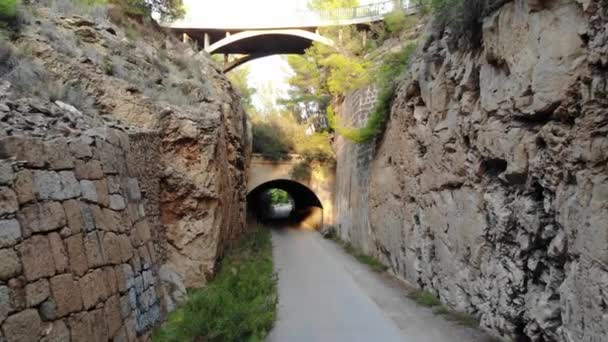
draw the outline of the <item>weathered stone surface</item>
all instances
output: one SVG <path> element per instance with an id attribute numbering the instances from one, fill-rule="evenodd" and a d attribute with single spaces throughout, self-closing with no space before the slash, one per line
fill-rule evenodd
<path id="1" fill-rule="evenodd" d="M 82 180 L 95 180 L 102 179 L 104 176 L 101 163 L 96 160 L 87 161 L 87 162 L 80 160 L 76 160 L 75 166 L 74 173 L 77 179 Z"/>
<path id="2" fill-rule="evenodd" d="M 103 207 L 108 207 L 110 204 L 110 199 L 107 188 L 108 188 L 106 179 L 103 179 L 101 180 L 94 181 L 94 183 L 97 195 L 97 203 L 98 203 Z"/>
<path id="3" fill-rule="evenodd" d="M 18 215 L 19 221 L 24 232 L 24 235 L 28 236 L 32 233 L 44 232 L 56 230 L 66 225 L 66 216 L 62 205 L 58 202 L 42 202 L 28 205 L 22 208 Z"/>
<path id="4" fill-rule="evenodd" d="M 11 185 L 15 176 L 11 163 L 7 160 L 0 160 L 0 184 L 5 185 Z"/>
<path id="5" fill-rule="evenodd" d="M 0 249 L 0 260 L 2 261 L 0 264 L 0 280 L 7 280 L 21 273 L 22 268 L 21 263 L 17 254 L 13 249 Z"/>
<path id="6" fill-rule="evenodd" d="M 10 298 L 10 289 L 6 286 L 0 285 L 0 326 L 12 310 Z"/>
<path id="7" fill-rule="evenodd" d="M 70 327 L 71 337 L 71 341 L 80 341 L 103 342 L 107 341 L 109 337 L 107 331 L 107 327 L 103 309 L 81 313 L 71 316 L 68 320 L 68 326 Z"/>
<path id="8" fill-rule="evenodd" d="M 76 281 L 71 274 L 63 274 L 51 278 L 50 283 L 52 293 L 56 306 L 56 312 L 58 317 L 63 317 L 69 314 L 82 310 L 83 306 L 83 300 L 81 294 L 81 290 L 90 290 L 90 287 L 87 288 L 81 287 L 83 285 Z"/>
<path id="9" fill-rule="evenodd" d="M 20 204 L 22 204 L 34 201 L 36 199 L 35 188 L 33 177 L 33 173 L 29 170 L 20 170 L 17 174 L 14 181 L 14 189 L 17 195 L 18 200 Z"/>
<path id="10" fill-rule="evenodd" d="M 25 342 L 37 341 L 41 332 L 42 327 L 42 323 L 37 311 L 34 309 L 29 309 L 8 317 L 2 325 L 3 332 L 8 341 Z"/>
<path id="11" fill-rule="evenodd" d="M 111 232 L 103 233 L 102 243 L 102 247 L 108 263 L 116 265 L 121 263 L 123 258 L 122 257 L 120 242 L 119 237 L 115 234 Z"/>
<path id="12" fill-rule="evenodd" d="M 117 279 L 118 287 L 119 291 L 122 293 L 126 292 L 129 289 L 134 286 L 134 273 L 132 267 L 128 264 L 124 264 L 116 267 L 115 271 Z"/>
<path id="13" fill-rule="evenodd" d="M 14 191 L 9 188 L 5 187 L 0 187 L 0 215 L 3 215 L 15 213 L 19 208 L 18 204 L 17 197 Z"/>
<path id="14" fill-rule="evenodd" d="M 91 214 L 93 218 L 94 226 L 95 229 L 106 231 L 111 231 L 111 222 L 107 222 L 109 221 L 104 213 L 103 209 L 96 205 L 89 205 L 89 211 Z"/>
<path id="15" fill-rule="evenodd" d="M 87 260 L 89 267 L 97 267 L 102 266 L 106 264 L 106 256 L 102 248 L 100 237 L 99 239 L 100 234 L 96 232 L 92 232 L 84 235 L 84 245 L 87 257 Z"/>
<path id="16" fill-rule="evenodd" d="M 78 200 L 70 200 L 63 202 L 64 211 L 66 216 L 67 224 L 71 235 L 79 233 L 83 230 L 84 222 L 82 215 L 82 203 Z"/>
<path id="17" fill-rule="evenodd" d="M 10 247 L 15 245 L 21 238 L 21 229 L 18 221 L 14 219 L 9 219 L 7 220 L 0 220 L 0 248 Z"/>
<path id="18" fill-rule="evenodd" d="M 108 293 L 113 294 L 119 293 L 118 292 L 118 286 L 117 279 L 114 267 L 110 266 L 103 268 L 104 273 L 104 277 L 106 281 L 108 288 Z"/>
<path id="19" fill-rule="evenodd" d="M 39 168 L 44 166 L 47 160 L 43 142 L 34 138 L 12 137 L 7 137 L 0 140 L 0 158 L 5 158 L 14 157 L 20 161 L 26 162 L 28 166 Z"/>
<path id="20" fill-rule="evenodd" d="M 68 256 L 69 261 L 70 269 L 72 273 L 78 276 L 82 276 L 88 269 L 88 264 L 87 255 L 84 247 L 83 238 L 83 234 L 78 234 L 70 237 L 65 240 Z"/>
<path id="21" fill-rule="evenodd" d="M 104 276 L 104 272 L 100 269 L 96 269 L 96 270 L 87 274 L 80 279 L 78 283 L 80 288 L 83 302 L 85 309 L 89 309 L 93 307 L 98 303 L 103 301 L 108 298 L 107 287 L 106 282 Z"/>
<path id="22" fill-rule="evenodd" d="M 122 321 L 119 296 L 115 295 L 107 299 L 104 305 L 104 309 L 107 323 L 108 331 L 108 336 L 114 336 L 118 331 L 122 325 Z"/>
<path id="23" fill-rule="evenodd" d="M 127 342 L 129 341 L 127 333 L 125 328 L 123 327 L 121 327 L 114 337 L 113 341 L 118 342 Z"/>
<path id="24" fill-rule="evenodd" d="M 46 158 L 47 158 L 50 168 L 54 170 L 61 170 L 70 169 L 74 167 L 74 159 L 69 150 L 66 141 L 62 139 L 48 142 L 45 145 Z"/>
<path id="25" fill-rule="evenodd" d="M 62 273 L 68 270 L 68 257 L 63 241 L 58 233 L 54 232 L 48 235 L 50 245 L 57 273 Z"/>
<path id="26" fill-rule="evenodd" d="M 131 238 L 133 245 L 139 247 L 146 243 L 151 239 L 151 235 L 150 228 L 147 221 L 144 220 L 135 224 L 131 236 Z"/>
<path id="27" fill-rule="evenodd" d="M 127 235 L 123 234 L 118 236 L 119 238 L 118 244 L 119 244 L 122 262 L 126 262 L 132 258 L 133 254 L 133 248 L 131 242 L 131 241 Z"/>
<path id="28" fill-rule="evenodd" d="M 43 302 L 40 306 L 39 311 L 41 318 L 45 321 L 53 321 L 57 319 L 57 307 L 55 302 L 54 299 L 50 298 L 49 299 Z"/>
<path id="29" fill-rule="evenodd" d="M 129 300 L 128 295 L 124 295 L 120 297 L 120 305 L 121 315 L 122 319 L 126 319 L 131 313 L 132 308 L 131 307 Z"/>
<path id="30" fill-rule="evenodd" d="M 103 309 L 97 309 L 99 310 L 94 310 L 90 312 L 91 327 L 92 333 L 94 337 L 93 341 L 97 341 L 101 342 L 109 340 L 107 320 Z"/>
<path id="31" fill-rule="evenodd" d="M 55 268 L 53 256 L 48 238 L 44 236 L 36 235 L 24 241 L 19 247 L 19 251 L 23 265 L 23 271 L 25 276 L 28 281 L 33 281 L 43 277 L 51 276 L 55 274 Z"/>
<path id="32" fill-rule="evenodd" d="M 127 197 L 130 203 L 131 202 L 137 201 L 141 200 L 141 193 L 140 191 L 138 182 L 136 178 L 128 178 L 127 181 L 127 188 L 126 186 L 127 193 Z"/>
<path id="33" fill-rule="evenodd" d="M 92 141 L 86 141 L 89 140 L 85 137 L 78 138 L 80 139 L 75 139 L 69 143 L 69 147 L 75 157 L 80 159 L 89 158 L 93 155 L 90 145 Z"/>
<path id="34" fill-rule="evenodd" d="M 148 250 L 146 245 L 142 245 L 144 246 L 139 247 L 138 252 L 141 260 L 142 266 L 145 269 L 150 269 L 152 265 L 152 261 Z"/>
<path id="35" fill-rule="evenodd" d="M 46 279 L 41 279 L 35 282 L 27 284 L 25 288 L 27 301 L 27 306 L 32 307 L 36 306 L 41 303 L 48 298 L 50 294 L 49 283 Z"/>
<path id="36" fill-rule="evenodd" d="M 82 193 L 82 197 L 86 200 L 97 203 L 98 199 L 95 185 L 92 181 L 86 180 L 81 180 L 80 183 L 80 188 Z"/>
<path id="37" fill-rule="evenodd" d="M 108 188 L 108 192 L 111 194 L 117 194 L 121 193 L 121 188 L 122 190 L 120 179 L 118 176 L 108 176 L 107 178 Z"/>
<path id="38" fill-rule="evenodd" d="M 25 287 L 26 283 L 26 279 L 20 275 L 19 277 L 13 278 L 8 281 L 7 284 L 10 290 L 10 305 L 15 313 L 16 312 L 21 311 L 27 309 L 27 303 Z"/>
<path id="39" fill-rule="evenodd" d="M 35 190 L 38 198 L 42 200 L 64 200 L 77 197 L 81 194 L 79 184 L 72 171 L 62 171 L 58 172 L 50 171 L 34 171 L 33 175 Z"/>
<path id="40" fill-rule="evenodd" d="M 121 195 L 113 194 L 112 194 L 109 199 L 110 203 L 109 207 L 114 210 L 122 210 L 126 208 L 125 200 L 124 199 Z"/>
<path id="41" fill-rule="evenodd" d="M 55 321 L 48 326 L 45 331 L 45 336 L 39 342 L 70 342 L 70 332 L 66 325 L 64 321 Z"/>

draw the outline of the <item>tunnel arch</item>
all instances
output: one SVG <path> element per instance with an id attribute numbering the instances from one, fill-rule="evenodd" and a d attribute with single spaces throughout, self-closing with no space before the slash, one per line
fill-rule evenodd
<path id="1" fill-rule="evenodd" d="M 290 195 L 293 200 L 293 213 L 290 219 L 300 227 L 308 229 L 321 229 L 323 225 L 323 204 L 317 195 L 307 186 L 297 181 L 286 179 L 277 179 L 265 182 L 257 186 L 248 193 L 247 198 L 247 209 L 250 217 L 254 217 L 261 221 L 263 218 L 259 216 L 263 211 L 262 204 L 262 197 L 268 190 L 275 189 L 280 189 L 285 191 Z"/>

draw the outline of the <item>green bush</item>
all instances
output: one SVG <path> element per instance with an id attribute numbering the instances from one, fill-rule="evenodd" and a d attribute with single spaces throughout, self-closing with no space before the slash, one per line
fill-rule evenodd
<path id="1" fill-rule="evenodd" d="M 294 165 L 290 171 L 290 176 L 294 179 L 301 180 L 305 180 L 310 178 L 312 173 L 312 169 L 309 162 L 305 161 L 298 163 Z"/>
<path id="2" fill-rule="evenodd" d="M 406 70 L 409 60 L 416 48 L 416 44 L 409 44 L 398 53 L 390 54 L 385 56 L 381 65 L 376 72 L 377 78 L 378 98 L 368 120 L 364 126 L 357 128 L 352 128 L 343 126 L 331 106 L 327 111 L 329 124 L 337 133 L 354 142 L 359 143 L 369 142 L 383 130 L 390 113 L 390 109 L 400 75 Z"/>
<path id="3" fill-rule="evenodd" d="M 387 30 L 392 33 L 402 31 L 406 26 L 406 19 L 407 21 L 406 15 L 404 11 L 400 9 L 397 9 L 390 12 L 384 16 L 384 23 Z"/>
<path id="4" fill-rule="evenodd" d="M 0 0 L 0 20 L 9 20 L 15 18 L 17 15 L 17 8 L 20 2 L 19 0 Z"/>
<path id="5" fill-rule="evenodd" d="M 325 162 L 333 162 L 334 158 L 334 153 L 330 143 L 330 135 L 326 132 L 306 134 L 306 126 L 299 124 L 291 117 L 285 114 L 263 116 L 252 116 L 253 152 L 262 154 L 264 157 L 275 160 L 286 158 L 289 153 L 299 154 L 309 161 L 315 160 Z"/>
<path id="6" fill-rule="evenodd" d="M 370 83 L 370 74 L 369 72 L 371 63 L 362 58 L 356 57 L 350 57 L 340 54 L 332 54 L 323 61 L 322 60 L 322 65 L 328 67 L 330 71 L 327 81 L 329 91 L 334 95 L 344 94 L 360 88 Z"/>
<path id="7" fill-rule="evenodd" d="M 254 121 L 252 126 L 253 142 L 253 152 L 262 154 L 264 157 L 275 160 L 286 158 L 288 154 L 294 150 L 294 147 L 288 137 L 276 122 Z"/>
<path id="8" fill-rule="evenodd" d="M 256 230 L 243 237 L 237 246 L 227 252 L 220 264 L 220 269 L 215 279 L 203 288 L 192 290 L 182 305 L 170 315 L 166 323 L 154 333 L 153 342 L 219 341 L 262 341 L 272 327 L 276 319 L 276 308 L 278 300 L 276 289 L 276 276 L 273 271 L 272 244 L 269 230 L 258 226 Z"/>
<path id="9" fill-rule="evenodd" d="M 270 203 L 274 205 L 279 204 L 287 204 L 291 203 L 291 197 L 287 191 L 280 189 L 271 189 L 267 192 L 270 198 Z"/>

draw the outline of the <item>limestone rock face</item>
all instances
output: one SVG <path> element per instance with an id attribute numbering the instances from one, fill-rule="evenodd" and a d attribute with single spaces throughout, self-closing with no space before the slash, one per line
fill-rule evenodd
<path id="1" fill-rule="evenodd" d="M 368 153 L 372 160 L 368 166 L 338 154 L 338 162 L 337 197 L 350 196 L 354 223 L 341 224 L 340 234 L 386 262 L 396 274 L 439 296 L 442 301 L 457 309 L 477 315 L 483 325 L 498 335 L 512 337 L 525 336 L 532 341 L 600 341 L 608 337 L 608 242 L 608 101 L 606 97 L 607 30 L 606 4 L 601 1 L 552 0 L 548 1 L 515 0 L 506 3 L 483 20 L 483 48 L 472 52 L 448 52 L 446 40 L 427 37 L 398 91 L 387 129 L 376 150 Z"/>

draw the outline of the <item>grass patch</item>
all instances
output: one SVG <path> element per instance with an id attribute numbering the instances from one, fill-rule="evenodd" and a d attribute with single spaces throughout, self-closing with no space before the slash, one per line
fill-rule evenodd
<path id="1" fill-rule="evenodd" d="M 433 313 L 435 314 L 444 316 L 447 320 L 455 322 L 461 325 L 474 328 L 479 326 L 479 321 L 473 316 L 467 313 L 461 312 L 451 309 L 445 305 L 444 306 L 437 297 L 428 291 L 422 290 L 416 290 L 408 293 L 408 298 L 414 300 L 417 304 L 431 308 L 433 308 Z"/>
<path id="2" fill-rule="evenodd" d="M 408 294 L 408 298 L 414 300 L 417 304 L 428 307 L 433 307 L 441 305 L 441 304 L 440 300 L 431 293 L 427 291 L 423 290 L 416 290 Z"/>
<path id="3" fill-rule="evenodd" d="M 166 323 L 155 332 L 153 338 L 154 342 L 209 341 L 262 341 L 272 327 L 276 319 L 276 308 L 278 300 L 276 286 L 276 276 L 273 271 L 272 246 L 269 230 L 260 227 L 243 237 L 236 246 L 228 251 L 220 264 L 220 269 L 215 279 L 203 288 L 192 290 L 182 305 L 170 315 Z"/>
<path id="4" fill-rule="evenodd" d="M 361 263 L 366 265 L 374 271 L 377 272 L 382 272 L 387 271 L 388 267 L 375 258 L 366 254 L 362 251 L 354 246 L 350 243 L 341 239 L 335 234 L 329 234 L 323 236 L 331 240 L 332 240 L 342 247 L 345 252 L 351 255 Z"/>
<path id="5" fill-rule="evenodd" d="M 469 314 L 463 312 L 455 311 L 450 309 L 445 306 L 441 305 L 441 306 L 433 311 L 436 314 L 443 315 L 447 320 L 455 322 L 461 325 L 474 328 L 479 326 L 479 321 L 473 316 Z"/>

